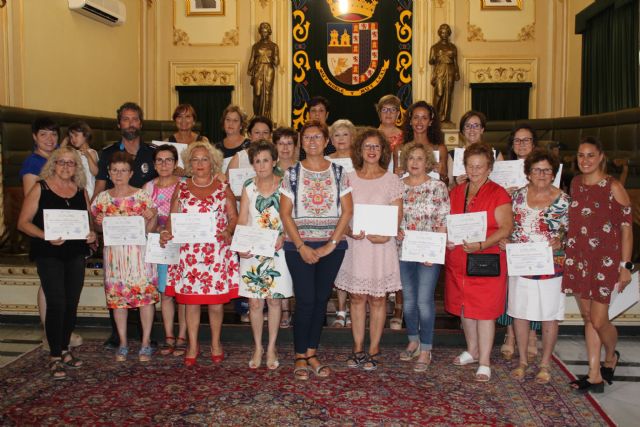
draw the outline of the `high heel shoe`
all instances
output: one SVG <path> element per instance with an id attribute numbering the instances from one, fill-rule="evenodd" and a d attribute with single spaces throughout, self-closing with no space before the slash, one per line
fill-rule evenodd
<path id="1" fill-rule="evenodd" d="M 501 346 L 500 350 L 502 357 L 506 360 L 511 360 L 515 351 L 515 338 L 508 335 L 505 335 L 504 343 Z M 514 343 L 514 344 L 508 344 L 508 340 L 512 339 Z"/>
<path id="2" fill-rule="evenodd" d="M 601 375 L 604 381 L 605 381 L 610 385 L 611 385 L 613 380 L 616 368 L 620 359 L 620 353 L 616 350 L 614 353 L 616 357 L 615 365 L 611 368 L 603 365 L 600 369 Z"/>
<path id="3" fill-rule="evenodd" d="M 191 367 L 196 365 L 197 363 L 197 358 L 199 354 L 200 350 L 199 345 L 197 345 L 196 355 L 193 357 L 187 357 L 187 353 L 185 351 L 184 364 L 187 367 Z"/>
<path id="4" fill-rule="evenodd" d="M 211 359 L 213 363 L 217 364 L 221 363 L 224 359 L 224 352 L 220 353 L 221 354 L 215 355 L 213 352 L 213 347 L 211 347 Z"/>

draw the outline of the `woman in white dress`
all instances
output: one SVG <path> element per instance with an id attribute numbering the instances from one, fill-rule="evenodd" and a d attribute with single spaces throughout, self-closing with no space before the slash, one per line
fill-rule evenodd
<path id="1" fill-rule="evenodd" d="M 281 319 L 281 300 L 292 296 L 292 282 L 282 248 L 284 241 L 283 227 L 279 217 L 281 177 L 274 174 L 278 153 L 274 144 L 265 140 L 260 140 L 251 144 L 248 149 L 249 159 L 256 173 L 255 177 L 247 180 L 242 191 L 238 224 L 275 230 L 279 232 L 274 257 L 259 256 L 248 253 L 240 253 L 240 271 L 242 276 L 238 295 L 249 298 L 250 318 L 255 345 L 254 353 L 249 362 L 249 368 L 254 369 L 260 368 L 264 351 L 262 343 L 264 300 L 268 305 L 268 326 L 269 338 L 266 357 L 267 368 L 273 370 L 279 367 L 276 345 L 276 341 Z"/>

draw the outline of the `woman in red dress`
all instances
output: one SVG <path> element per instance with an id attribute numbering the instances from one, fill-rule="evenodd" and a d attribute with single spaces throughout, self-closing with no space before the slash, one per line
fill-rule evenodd
<path id="1" fill-rule="evenodd" d="M 601 142 L 592 137 L 585 137 L 580 142 L 577 155 L 577 164 L 581 174 L 572 180 L 570 193 L 572 200 L 569 210 L 569 224 L 563 285 L 564 292 L 575 294 L 584 323 L 589 368 L 588 375 L 570 383 L 578 391 L 603 392 L 605 380 L 610 384 L 621 355 L 616 351 L 617 331 L 614 325 L 610 322 L 608 312 L 612 292 L 616 287 L 620 292 L 631 282 L 631 262 L 633 237 L 630 199 L 622 184 L 604 172 L 605 157 Z M 601 368 L 601 350 L 604 345 L 605 352 L 604 364 Z"/>
<path id="2" fill-rule="evenodd" d="M 495 332 L 495 320 L 503 313 L 506 294 L 506 254 L 499 249 L 498 242 L 510 235 L 513 223 L 510 197 L 504 189 L 488 179 L 494 162 L 493 150 L 486 144 L 477 143 L 466 148 L 464 155 L 464 163 L 468 180 L 454 188 L 450 194 L 451 214 L 487 212 L 487 238 L 483 241 L 458 245 L 448 242 L 445 264 L 446 271 L 445 294 L 445 308 L 448 312 L 461 317 L 467 346 L 467 350 L 458 355 L 453 363 L 460 366 L 480 362 L 475 377 L 476 381 L 489 381 L 491 376 L 490 363 L 490 355 Z M 496 277 L 484 277 L 470 276 L 466 274 L 467 257 L 469 253 L 500 254 L 500 274 Z"/>

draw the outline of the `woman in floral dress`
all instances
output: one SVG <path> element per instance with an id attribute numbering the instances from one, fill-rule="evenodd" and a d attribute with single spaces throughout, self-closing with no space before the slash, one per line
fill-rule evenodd
<path id="1" fill-rule="evenodd" d="M 529 184 L 515 191 L 512 195 L 512 207 L 514 215 L 514 226 L 512 234 L 508 240 L 513 243 L 546 242 L 551 246 L 554 252 L 554 273 L 549 275 L 523 276 L 509 276 L 507 314 L 512 317 L 519 357 L 519 366 L 510 373 L 515 380 L 524 380 L 530 359 L 527 344 L 530 340 L 530 322 L 535 321 L 542 322 L 542 336 L 543 350 L 538 372 L 535 378 L 536 383 L 543 384 L 550 382 L 550 368 L 551 356 L 557 339 L 559 322 L 564 320 L 565 304 L 565 296 L 562 291 L 562 280 L 564 257 L 564 241 L 568 225 L 569 196 L 551 184 L 559 168 L 559 161 L 546 150 L 535 150 L 525 158 L 524 168 Z M 499 245 L 504 249 L 507 239 Z"/>
<path id="2" fill-rule="evenodd" d="M 104 278 L 107 307 L 113 309 L 120 345 L 116 353 L 116 361 L 125 362 L 129 350 L 127 344 L 127 311 L 131 308 L 139 308 L 143 331 L 142 336 L 142 345 L 139 351 L 139 361 L 148 362 L 151 357 L 150 336 L 156 304 L 159 300 L 159 294 L 156 287 L 157 282 L 155 265 L 144 262 L 145 246 L 133 245 L 104 246 Z M 132 157 L 123 151 L 113 154 L 109 162 L 109 175 L 114 187 L 99 194 L 91 205 L 91 211 L 97 225 L 101 227 L 105 216 L 144 216 L 147 231 L 154 230 L 156 223 L 156 213 L 152 199 L 145 191 L 129 185 L 129 180 L 133 175 L 134 162 Z"/>
<path id="3" fill-rule="evenodd" d="M 170 266 L 166 295 L 175 296 L 177 304 L 186 304 L 188 347 L 185 357 L 185 366 L 195 366 L 199 351 L 198 334 L 200 323 L 201 305 L 207 305 L 212 339 L 211 350 L 211 358 L 214 363 L 220 363 L 225 359 L 220 339 L 223 316 L 223 305 L 238 295 L 238 264 L 236 254 L 230 250 L 231 237 L 236 225 L 237 217 L 235 198 L 227 182 L 220 180 L 223 160 L 221 152 L 205 142 L 194 142 L 188 146 L 182 154 L 185 166 L 185 174 L 191 178 L 184 178 L 178 185 L 172 198 L 171 213 L 210 213 L 215 215 L 215 241 L 208 243 L 185 243 L 181 245 L 179 264 Z M 164 244 L 172 239 L 171 228 L 171 219 L 168 220 L 166 229 L 160 233 L 160 243 Z"/>
<path id="4" fill-rule="evenodd" d="M 622 184 L 604 172 L 605 155 L 600 141 L 592 137 L 585 137 L 580 142 L 577 155 L 577 164 L 581 173 L 571 181 L 571 194 L 572 202 L 569 209 L 569 229 L 566 252 L 564 291 L 575 295 L 585 324 L 585 336 L 589 365 L 588 375 L 572 382 L 572 387 L 580 391 L 603 392 L 605 380 L 610 384 L 621 355 L 616 351 L 617 331 L 607 315 L 612 291 L 617 288 L 621 292 L 631 281 L 633 235 L 632 230 L 631 201 Z M 605 362 L 601 368 L 601 350 L 604 345 Z"/>
<path id="5" fill-rule="evenodd" d="M 264 350 L 262 345 L 263 311 L 265 298 L 268 305 L 268 323 L 269 339 L 266 356 L 266 364 L 269 369 L 277 369 L 279 365 L 276 347 L 276 342 L 281 316 L 281 299 L 292 297 L 292 282 L 282 248 L 284 241 L 283 230 L 279 215 L 281 178 L 273 174 L 277 159 L 276 145 L 264 140 L 250 144 L 248 151 L 249 159 L 256 173 L 256 177 L 250 179 L 245 182 L 241 198 L 238 224 L 275 230 L 280 233 L 276 246 L 276 251 L 273 257 L 255 256 L 249 253 L 241 253 L 240 266 L 241 281 L 239 295 L 249 298 L 250 317 L 255 346 L 254 354 L 249 362 L 249 367 L 254 370 L 260 367 Z"/>

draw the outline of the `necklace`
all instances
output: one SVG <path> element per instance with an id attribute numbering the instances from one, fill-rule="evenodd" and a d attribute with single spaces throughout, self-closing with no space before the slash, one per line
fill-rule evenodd
<path id="1" fill-rule="evenodd" d="M 191 177 L 192 184 L 197 187 L 202 188 L 208 187 L 209 186 L 213 183 L 214 179 L 213 175 L 211 178 L 211 179 L 208 184 L 204 185 L 200 185 L 196 183 L 193 177 Z"/>

